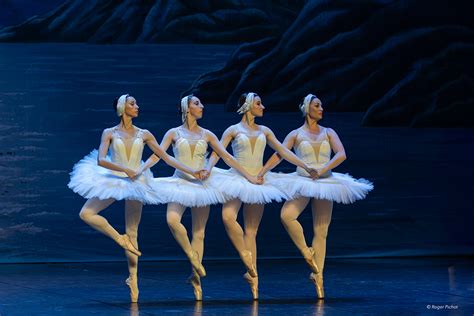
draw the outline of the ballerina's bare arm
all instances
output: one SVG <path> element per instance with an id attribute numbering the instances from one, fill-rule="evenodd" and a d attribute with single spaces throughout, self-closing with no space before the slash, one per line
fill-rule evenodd
<path id="1" fill-rule="evenodd" d="M 322 174 L 326 173 L 326 172 L 335 168 L 343 162 L 347 158 L 344 147 L 339 137 L 333 129 L 329 128 L 326 130 L 328 131 L 328 135 L 329 141 L 331 148 L 335 154 L 332 158 L 323 168 L 319 170 L 319 173 Z"/>
<path id="2" fill-rule="evenodd" d="M 217 137 L 211 131 L 206 131 L 207 136 L 209 142 L 215 153 L 221 157 L 228 166 L 235 169 L 242 175 L 250 182 L 256 184 L 262 184 L 263 182 L 256 177 L 251 175 L 237 162 L 233 156 L 228 153 L 224 147 L 219 141 Z"/>
<path id="3" fill-rule="evenodd" d="M 137 177 L 138 173 L 134 170 L 116 163 L 114 163 L 106 159 L 106 158 L 112 138 L 113 129 L 105 129 L 102 134 L 98 154 L 98 160 L 97 162 L 99 166 L 112 170 L 126 173 L 129 178 L 133 179 Z"/>
<path id="4" fill-rule="evenodd" d="M 164 160 L 166 164 L 176 169 L 178 169 L 195 177 L 201 179 L 200 172 L 192 169 L 186 166 L 177 160 L 173 157 L 167 154 L 158 144 L 155 138 L 148 130 L 144 130 L 144 138 L 143 136 L 144 141 L 154 153 L 156 155 Z"/>
<path id="5" fill-rule="evenodd" d="M 148 169 L 154 166 L 160 159 L 157 155 L 153 154 L 152 154 L 141 167 L 140 169 L 140 173 L 142 173 L 146 171 Z"/>
<path id="6" fill-rule="evenodd" d="M 274 134 L 268 127 L 262 126 L 264 132 L 266 137 L 269 144 L 281 157 L 289 162 L 306 170 L 310 175 L 310 177 L 314 179 L 318 177 L 318 173 L 315 169 L 308 166 L 305 162 L 300 159 L 291 151 L 286 147 L 281 144 L 275 136 Z"/>
<path id="7" fill-rule="evenodd" d="M 265 173 L 271 170 L 277 166 L 283 159 L 281 155 L 277 152 L 275 152 L 267 161 L 263 167 L 259 174 L 261 177 L 265 175 Z M 290 132 L 285 138 L 282 144 L 282 145 L 290 150 L 294 146 L 296 139 L 296 137 L 297 133 L 295 129 L 294 131 Z"/>
<path id="8" fill-rule="evenodd" d="M 166 152 L 171 144 L 173 140 L 174 136 L 174 128 L 169 130 L 168 130 L 166 134 L 164 136 L 160 144 L 160 147 Z M 161 159 L 156 154 L 152 154 L 143 165 L 140 170 L 140 174 L 141 173 L 154 166 Z"/>
<path id="9" fill-rule="evenodd" d="M 220 142 L 222 145 L 225 150 L 229 144 L 235 136 L 234 127 L 235 126 L 229 126 L 224 132 L 221 138 Z M 211 170 L 219 160 L 220 159 L 219 155 L 215 152 L 213 151 L 208 161 L 207 168 L 206 168 L 209 173 Z"/>

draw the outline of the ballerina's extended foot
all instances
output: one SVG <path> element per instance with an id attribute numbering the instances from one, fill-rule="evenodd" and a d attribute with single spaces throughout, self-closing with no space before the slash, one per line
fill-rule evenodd
<path id="1" fill-rule="evenodd" d="M 247 271 L 250 276 L 254 278 L 259 276 L 258 275 L 256 269 L 253 263 L 252 253 L 250 251 L 246 250 L 245 250 L 241 252 L 241 258 L 243 262 L 246 267 Z"/>
<path id="2" fill-rule="evenodd" d="M 254 300 L 258 300 L 258 277 L 252 277 L 248 272 L 243 275 L 245 280 L 247 281 L 250 286 L 251 292 L 252 292 L 252 296 Z"/>
<path id="3" fill-rule="evenodd" d="M 130 292 L 131 302 L 134 303 L 138 302 L 138 298 L 139 294 L 138 285 L 137 275 L 135 274 L 130 274 L 128 278 L 127 278 L 125 282 L 129 286 L 130 290 Z"/>
<path id="4" fill-rule="evenodd" d="M 187 280 L 187 281 L 193 288 L 194 293 L 196 301 L 202 301 L 202 290 L 200 277 L 194 268 L 193 271 Z"/>
<path id="5" fill-rule="evenodd" d="M 311 247 L 306 247 L 302 252 L 304 258 L 307 263 L 310 267 L 313 273 L 317 274 L 319 273 L 319 269 L 315 261 L 314 255 L 315 255 L 314 249 Z"/>
<path id="6" fill-rule="evenodd" d="M 200 261 L 199 255 L 197 251 L 192 251 L 190 257 L 189 255 L 189 259 L 193 268 L 195 269 L 197 273 L 200 277 L 204 277 L 206 276 L 206 272 L 204 267 Z"/>
<path id="7" fill-rule="evenodd" d="M 316 273 L 311 273 L 310 275 L 310 279 L 311 281 L 314 285 L 316 289 L 317 295 L 319 299 L 324 299 L 325 293 L 324 294 L 323 278 L 322 273 L 314 274 Z"/>
<path id="8" fill-rule="evenodd" d="M 120 235 L 119 239 L 117 241 L 118 244 L 123 248 L 128 251 L 129 251 L 138 256 L 141 256 L 142 254 L 132 243 L 128 235 L 126 234 L 122 234 L 124 235 Z"/>

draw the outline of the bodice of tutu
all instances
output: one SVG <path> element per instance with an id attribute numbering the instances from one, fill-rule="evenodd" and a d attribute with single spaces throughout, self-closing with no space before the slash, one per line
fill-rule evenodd
<path id="1" fill-rule="evenodd" d="M 112 141 L 109 150 L 110 158 L 112 162 L 125 166 L 131 169 L 136 170 L 140 167 L 141 163 L 144 146 L 144 144 L 142 136 L 143 132 L 141 129 L 137 129 L 137 131 L 130 143 L 130 151 L 127 155 L 127 151 L 124 139 L 121 137 L 115 128 L 112 135 Z M 126 174 L 122 172 L 116 171 L 110 171 L 114 174 L 120 176 L 126 176 Z"/>
<path id="2" fill-rule="evenodd" d="M 204 131 L 201 135 L 200 139 L 192 139 L 184 137 L 183 133 L 178 130 L 176 132 L 178 137 L 173 146 L 173 153 L 175 158 L 182 163 L 187 166 L 195 170 L 203 170 L 206 164 L 206 160 L 208 144 L 204 137 Z M 196 179 L 192 176 L 178 170 L 176 170 L 175 174 L 181 177 L 192 179 Z"/>
<path id="3" fill-rule="evenodd" d="M 323 128 L 325 129 L 318 136 L 316 140 L 310 140 L 309 137 L 298 134 L 297 139 L 297 144 L 295 147 L 295 151 L 296 155 L 308 165 L 314 168 L 319 169 L 323 167 L 330 161 L 331 157 L 331 149 L 329 141 L 327 134 L 327 128 Z M 297 166 L 297 172 L 299 175 L 308 177 L 310 175 L 302 168 Z M 331 175 L 330 170 L 328 173 L 320 176 L 321 177 L 326 177 Z"/>
<path id="4" fill-rule="evenodd" d="M 250 134 L 239 131 L 235 137 L 232 143 L 232 148 L 234 157 L 243 168 L 252 175 L 257 175 L 261 170 L 263 166 L 263 157 L 266 144 L 266 135 L 262 132 L 254 133 Z"/>

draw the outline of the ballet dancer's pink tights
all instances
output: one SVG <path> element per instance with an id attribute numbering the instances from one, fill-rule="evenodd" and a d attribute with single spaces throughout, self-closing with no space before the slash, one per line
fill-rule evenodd
<path id="1" fill-rule="evenodd" d="M 138 249 L 138 228 L 141 218 L 143 204 L 139 202 L 127 200 L 125 203 L 125 213 L 126 233 L 130 239 L 131 242 L 136 249 Z M 138 268 L 138 256 L 128 251 L 125 251 L 128 261 L 128 267 L 130 275 L 136 275 Z"/>
<path id="2" fill-rule="evenodd" d="M 331 220 L 333 205 L 332 201 L 325 200 L 311 199 L 311 203 L 313 222 L 313 230 L 314 236 L 312 242 L 312 247 L 315 253 L 315 261 L 321 273 L 323 271 L 326 252 L 326 241 L 329 227 Z M 308 247 L 304 236 L 303 229 L 297 219 L 308 204 L 310 199 L 305 197 L 302 197 L 297 199 L 288 201 L 283 205 L 281 212 L 281 219 L 283 224 L 292 240 L 301 253 Z"/>
<path id="3" fill-rule="evenodd" d="M 192 215 L 192 241 L 189 240 L 187 230 L 181 222 L 182 217 L 185 211 L 186 207 L 177 203 L 169 203 L 167 209 L 167 223 L 175 239 L 188 257 L 192 256 L 193 250 L 198 253 L 200 262 L 202 262 L 204 251 L 204 245 L 205 229 L 209 216 L 210 208 L 209 206 L 199 207 L 194 207 L 191 209 Z"/>
<path id="4" fill-rule="evenodd" d="M 80 212 L 80 218 L 90 226 L 109 237 L 118 243 L 122 236 L 108 222 L 103 216 L 99 215 L 99 213 L 116 201 L 112 199 L 101 200 L 96 198 L 91 199 L 87 200 Z M 134 247 L 138 250 L 138 243 L 137 239 L 139 222 L 140 222 L 142 209 L 142 203 L 138 201 L 126 200 L 125 203 L 125 217 L 126 233 Z M 128 259 L 129 269 L 130 274 L 137 274 L 137 267 L 138 257 L 134 254 L 126 250 L 126 255 Z"/>
<path id="5" fill-rule="evenodd" d="M 257 233 L 262 217 L 264 209 L 264 204 L 244 204 L 243 210 L 244 226 L 244 230 L 237 221 L 237 217 L 242 203 L 240 200 L 235 199 L 230 201 L 229 201 L 223 205 L 222 216 L 225 228 L 230 239 L 236 249 L 242 258 L 242 252 L 249 251 L 251 252 L 254 267 L 257 268 L 257 252 L 256 239 Z"/>

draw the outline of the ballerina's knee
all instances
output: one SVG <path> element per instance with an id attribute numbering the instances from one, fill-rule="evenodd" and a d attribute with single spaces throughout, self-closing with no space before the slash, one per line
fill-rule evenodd
<path id="1" fill-rule="evenodd" d="M 280 217 L 282 223 L 285 227 L 293 221 L 297 219 L 291 214 L 289 214 L 285 212 L 281 212 Z"/>
<path id="2" fill-rule="evenodd" d="M 167 214 L 167 223 L 169 227 L 171 230 L 175 230 L 180 224 L 181 223 L 181 219 L 179 216 L 172 214 Z"/>
<path id="3" fill-rule="evenodd" d="M 222 215 L 222 219 L 224 223 L 224 225 L 230 225 L 236 222 L 237 220 L 234 214 L 229 212 L 230 213 L 223 211 Z"/>
<path id="4" fill-rule="evenodd" d="M 82 208 L 79 214 L 80 219 L 87 223 L 92 215 L 93 215 L 92 213 L 88 212 L 88 210 L 87 208 L 83 208 L 83 210 Z"/>
<path id="5" fill-rule="evenodd" d="M 205 237 L 205 231 L 203 230 L 197 230 L 199 231 L 194 231 L 192 235 L 193 240 L 198 240 L 203 241 Z"/>
<path id="6" fill-rule="evenodd" d="M 317 225 L 314 230 L 314 232 L 315 238 L 320 239 L 327 239 L 329 225 Z"/>
<path id="7" fill-rule="evenodd" d="M 259 229 L 253 228 L 247 228 L 246 227 L 245 232 L 246 237 L 249 237 L 256 238 L 258 230 Z"/>

